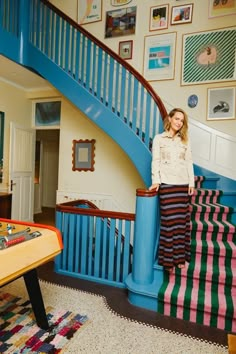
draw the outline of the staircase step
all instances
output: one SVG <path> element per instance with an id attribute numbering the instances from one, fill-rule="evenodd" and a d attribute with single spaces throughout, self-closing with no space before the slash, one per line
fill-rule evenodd
<path id="1" fill-rule="evenodd" d="M 175 277 L 174 273 L 169 276 L 168 285 L 164 293 L 161 290 L 158 295 L 158 299 L 160 302 L 159 308 L 165 307 L 161 312 L 165 315 L 173 316 L 181 319 L 188 320 L 202 324 L 212 326 L 226 330 L 236 329 L 236 297 L 232 297 L 229 288 L 228 290 L 221 284 L 205 283 L 200 289 L 198 279 L 192 279 L 192 283 L 188 281 L 188 279 L 184 277 Z"/>
<path id="2" fill-rule="evenodd" d="M 194 194 L 191 198 L 192 203 L 199 203 L 203 202 L 212 203 L 217 203 L 218 200 L 222 193 L 221 191 L 217 190 L 200 189 L 196 189 Z"/>
<path id="3" fill-rule="evenodd" d="M 190 223 L 192 232 L 200 231 L 202 232 L 206 231 L 207 232 L 213 232 L 230 233 L 234 234 L 236 231 L 236 227 L 228 221 L 227 220 L 221 221 L 217 220 L 211 221 L 213 220 L 201 220 L 205 217 L 199 218 L 196 217 L 195 220 L 191 220 Z"/>
<path id="4" fill-rule="evenodd" d="M 190 211 L 192 212 L 211 213 L 226 213 L 226 214 L 230 213 L 234 211 L 233 208 L 227 207 L 227 206 L 216 203 L 205 203 L 201 202 L 203 203 L 191 203 L 190 206 Z"/>
<path id="5" fill-rule="evenodd" d="M 234 242 L 228 241 L 222 241 L 196 240 L 192 240 L 191 243 L 191 251 L 194 251 L 194 253 L 200 253 L 212 255 L 216 257 L 224 257 L 224 259 L 227 255 L 231 257 L 229 259 L 236 258 L 236 245 Z"/>
<path id="6" fill-rule="evenodd" d="M 225 265 L 223 259 L 219 261 L 217 265 L 213 265 L 214 259 L 208 254 L 207 263 L 201 264 L 201 259 L 195 260 L 195 264 L 190 262 L 189 266 L 183 269 L 176 269 L 175 274 L 176 276 L 189 278 L 196 279 L 200 282 L 208 282 L 224 284 L 226 288 L 227 287 L 232 288 L 232 292 L 236 293 L 236 277 L 231 270 L 231 268 L 229 265 Z M 236 265 L 236 260 L 234 261 L 235 265 Z"/>

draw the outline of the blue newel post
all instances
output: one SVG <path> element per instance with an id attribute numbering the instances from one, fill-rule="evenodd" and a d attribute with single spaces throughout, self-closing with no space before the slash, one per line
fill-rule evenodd
<path id="1" fill-rule="evenodd" d="M 157 199 L 157 193 L 144 190 L 140 189 L 137 189 L 136 194 L 136 213 L 134 237 L 133 267 L 132 276 L 133 281 L 138 284 L 150 284 L 153 282 L 154 274 L 153 266 L 154 260 L 154 251 L 156 240 Z"/>
<path id="2" fill-rule="evenodd" d="M 126 283 L 128 290 L 128 295 L 130 302 L 137 306 L 147 308 L 156 311 L 158 306 L 157 303 L 157 297 L 158 291 L 163 281 L 163 272 L 162 267 L 158 266 L 155 261 L 158 240 L 159 218 L 159 207 L 157 194 L 156 192 L 143 189 L 136 189 L 136 211 L 134 235 L 132 273 L 126 278 Z"/>

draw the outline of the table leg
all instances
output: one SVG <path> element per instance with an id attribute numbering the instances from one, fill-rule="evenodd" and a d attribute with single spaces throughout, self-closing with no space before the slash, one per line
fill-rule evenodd
<path id="1" fill-rule="evenodd" d="M 37 325 L 41 328 L 48 331 L 49 327 L 48 321 L 47 319 L 44 304 L 40 287 L 39 283 L 36 269 L 33 269 L 23 275 L 25 283 L 28 293 L 29 297 L 35 317 Z"/>

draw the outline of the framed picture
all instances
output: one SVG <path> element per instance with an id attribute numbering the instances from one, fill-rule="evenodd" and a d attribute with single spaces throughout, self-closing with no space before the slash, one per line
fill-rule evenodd
<path id="1" fill-rule="evenodd" d="M 52 129 L 59 128 L 60 124 L 61 110 L 61 101 L 56 100 L 52 101 L 53 100 L 48 101 L 42 100 L 44 101 L 38 101 L 33 103 L 34 107 L 33 112 L 33 127 L 40 129 Z"/>
<path id="2" fill-rule="evenodd" d="M 111 6 L 121 6 L 126 5 L 132 1 L 133 0 L 111 0 Z"/>
<path id="3" fill-rule="evenodd" d="M 119 55 L 120 55 L 122 59 L 126 60 L 128 59 L 132 59 L 133 43 L 133 41 L 131 40 L 127 41 L 123 41 L 119 42 Z"/>
<path id="4" fill-rule="evenodd" d="M 235 119 L 235 87 L 226 87 L 222 88 L 218 88 L 208 89 L 208 94 L 207 115 L 207 120 L 218 120 L 231 119 Z"/>
<path id="5" fill-rule="evenodd" d="M 235 81 L 235 54 L 236 32 L 236 27 L 230 27 L 224 29 L 188 34 L 183 35 L 183 49 L 182 72 L 181 84 L 184 85 L 210 83 L 228 81 Z"/>
<path id="6" fill-rule="evenodd" d="M 164 29 L 168 28 L 168 21 L 169 5 L 167 4 L 168 5 L 155 6 L 150 8 L 150 14 L 149 31 L 159 30 L 160 29 Z"/>
<path id="7" fill-rule="evenodd" d="M 176 32 L 171 33 L 161 34 L 145 37 L 144 52 L 144 63 L 143 74 L 146 80 L 151 81 L 163 80 L 174 79 L 175 56 L 176 40 Z"/>
<path id="8" fill-rule="evenodd" d="M 135 34 L 136 20 L 136 12 L 137 8 L 138 7 L 135 6 L 131 7 L 109 11 L 106 12 L 105 31 L 105 38 L 117 37 L 126 35 L 130 35 Z"/>
<path id="9" fill-rule="evenodd" d="M 188 5 L 172 6 L 171 17 L 171 25 L 183 24 L 190 23 L 192 22 L 193 4 L 186 4 Z"/>
<path id="10" fill-rule="evenodd" d="M 209 0 L 209 18 L 220 17 L 220 16 L 231 15 L 236 14 L 236 1 L 234 0 Z"/>
<path id="11" fill-rule="evenodd" d="M 87 140 L 73 140 L 72 155 L 72 170 L 75 171 L 94 171 L 95 157 L 95 141 L 94 139 L 90 140 L 86 139 Z"/>
<path id="12" fill-rule="evenodd" d="M 87 1 L 83 0 L 78 0 L 78 23 L 81 25 L 99 21 L 103 20 L 102 19 L 102 0 L 91 0 Z"/>

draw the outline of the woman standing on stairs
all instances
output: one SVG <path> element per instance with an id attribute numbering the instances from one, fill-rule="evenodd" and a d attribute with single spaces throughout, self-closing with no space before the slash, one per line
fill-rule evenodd
<path id="1" fill-rule="evenodd" d="M 172 272 L 174 267 L 185 268 L 185 262 L 190 262 L 190 212 L 189 207 L 190 201 L 190 197 L 194 192 L 194 177 L 192 157 L 190 144 L 188 136 L 188 118 L 186 113 L 180 108 L 174 108 L 164 120 L 164 132 L 155 136 L 153 141 L 152 158 L 152 184 L 149 190 L 154 190 L 159 191 L 161 219 L 159 247 L 158 263 L 163 266 L 166 271 Z"/>

